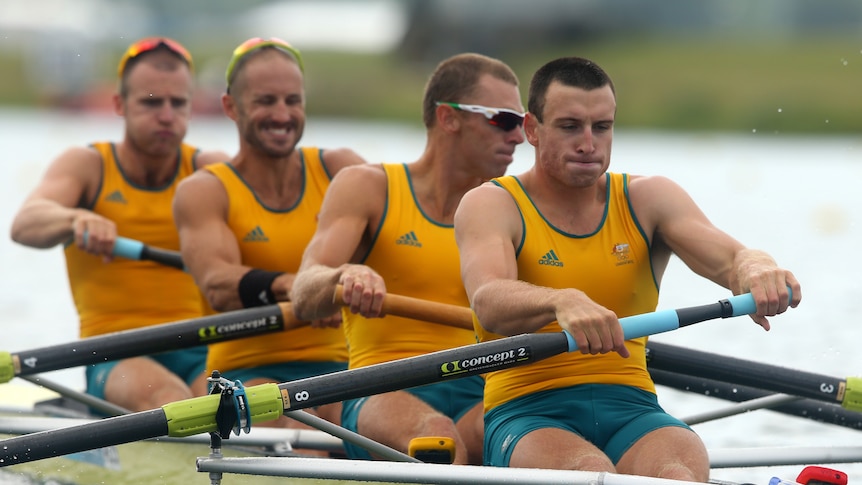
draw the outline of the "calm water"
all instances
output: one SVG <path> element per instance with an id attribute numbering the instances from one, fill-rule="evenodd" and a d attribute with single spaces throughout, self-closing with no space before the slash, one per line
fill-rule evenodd
<path id="1" fill-rule="evenodd" d="M 862 353 L 857 351 L 862 331 L 856 317 L 862 288 L 858 274 L 860 266 L 856 248 L 862 238 L 862 192 L 857 188 L 862 172 L 862 142 L 849 138 L 782 137 L 751 132 L 735 135 L 684 135 L 617 131 L 612 170 L 669 176 L 685 187 L 715 223 L 751 247 L 764 248 L 800 278 L 804 289 L 803 305 L 773 320 L 773 330 L 766 333 L 745 317 L 705 323 L 654 337 L 657 341 L 839 377 L 860 375 Z M 7 329 L 0 350 L 15 351 L 66 342 L 77 338 L 77 321 L 67 288 L 61 249 L 35 250 L 12 244 L 7 235 L 13 213 L 44 172 L 49 161 L 69 145 L 81 145 L 97 139 L 117 139 L 121 136 L 119 120 L 113 117 L 49 113 L 0 111 L 0 131 L 7 175 L 0 179 L 0 224 L 5 233 L 0 239 L 0 312 Z M 860 444 L 859 432 L 765 411 L 760 411 L 695 426 L 710 448 L 769 446 L 854 446 Z M 372 162 L 412 161 L 424 148 L 424 133 L 414 127 L 354 122 L 310 120 L 304 142 L 325 147 L 351 146 Z M 683 265 L 674 261 L 663 283 L 660 309 L 711 303 L 728 295 L 727 291 L 692 275 Z M 223 119 L 195 119 L 187 140 L 203 147 L 233 152 L 238 147 L 234 125 Z M 683 417 L 730 405 L 726 402 L 660 387 L 660 401 L 673 414 Z M 764 484 L 775 474 L 793 479 L 801 468 L 794 466 L 769 469 L 721 470 L 715 477 Z M 81 369 L 54 372 L 47 376 L 76 388 L 84 387 Z M 510 172 L 517 174 L 532 163 L 532 147 L 522 145 Z M 852 481 L 862 479 L 861 465 L 834 465 L 848 472 Z"/>

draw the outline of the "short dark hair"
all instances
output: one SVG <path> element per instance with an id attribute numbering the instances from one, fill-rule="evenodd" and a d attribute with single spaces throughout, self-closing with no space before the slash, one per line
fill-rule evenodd
<path id="1" fill-rule="evenodd" d="M 518 78 L 510 67 L 500 60 L 476 53 L 465 53 L 453 56 L 443 61 L 437 66 L 426 84 L 423 102 L 423 121 L 426 127 L 432 127 L 435 120 L 436 102 L 463 102 L 463 98 L 472 95 L 481 76 L 487 74 L 518 87 Z"/>
<path id="2" fill-rule="evenodd" d="M 602 68 L 592 61 L 584 58 L 576 57 L 564 57 L 550 61 L 538 69 L 531 80 L 528 97 L 528 111 L 536 117 L 539 122 L 543 122 L 543 111 L 545 107 L 547 90 L 552 82 L 557 81 L 564 85 L 589 90 L 597 89 L 608 85 L 615 94 L 615 89 L 612 81 L 608 75 Z"/>

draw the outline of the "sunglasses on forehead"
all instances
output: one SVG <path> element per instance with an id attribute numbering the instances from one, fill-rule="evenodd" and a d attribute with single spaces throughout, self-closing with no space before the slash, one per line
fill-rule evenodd
<path id="1" fill-rule="evenodd" d="M 444 105 L 449 106 L 457 110 L 481 114 L 485 116 L 489 124 L 505 131 L 510 131 L 522 125 L 524 120 L 524 114 L 513 110 L 502 108 L 495 108 L 478 105 L 465 104 L 450 102 L 436 102 L 436 106 Z"/>
<path id="2" fill-rule="evenodd" d="M 187 62 L 190 68 L 193 68 L 192 56 L 187 49 L 177 42 L 171 39 L 163 37 L 149 37 L 137 41 L 129 46 L 121 58 L 118 68 L 118 75 L 121 79 L 129 61 L 145 53 L 164 47 L 181 57 Z"/>
<path id="3" fill-rule="evenodd" d="M 278 48 L 287 52 L 294 57 L 301 71 L 305 71 L 302 57 L 298 49 L 297 49 L 284 40 L 274 37 L 267 39 L 256 37 L 247 40 L 234 49 L 232 56 L 228 64 L 225 76 L 229 87 L 237 65 L 242 58 L 251 52 L 261 48 L 269 46 Z"/>

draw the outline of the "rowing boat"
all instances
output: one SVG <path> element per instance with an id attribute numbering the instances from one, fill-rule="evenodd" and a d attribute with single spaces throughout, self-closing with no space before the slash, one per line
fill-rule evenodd
<path id="1" fill-rule="evenodd" d="M 113 479 L 88 476 L 93 472 L 77 472 L 76 483 L 187 482 L 193 477 L 173 479 L 190 470 L 194 473 L 236 473 L 260 475 L 264 481 L 280 476 L 310 480 L 385 481 L 403 483 L 481 483 L 517 482 L 522 483 L 626 483 L 630 479 L 611 474 L 585 474 L 576 472 L 503 469 L 483 467 L 430 467 L 426 464 L 337 460 L 263 456 L 275 448 L 231 448 L 224 456 L 210 454 L 205 442 L 191 443 L 191 435 L 224 429 L 217 417 L 225 396 L 207 396 L 168 404 L 156 410 L 60 427 L 56 421 L 32 434 L 0 441 L 0 469 L 21 471 L 32 465 L 51 471 L 66 468 L 59 455 L 81 456 L 87 450 L 117 450 L 106 452 L 122 458 L 121 448 L 130 448 L 128 462 Z M 230 426 L 237 431 L 252 422 L 266 421 L 313 406 L 516 366 L 577 349 L 572 338 L 563 332 L 558 334 L 526 334 L 357 369 L 283 383 L 249 387 L 228 400 L 228 415 L 237 417 Z M 626 338 L 650 335 L 708 320 L 744 315 L 753 312 L 753 299 L 749 293 L 711 304 L 621 318 Z M 80 352 L 87 344 L 100 352 L 119 347 L 106 344 L 110 341 L 141 343 L 128 332 L 56 347 L 6 355 L 6 376 L 24 378 L 41 369 L 21 367 L 17 362 L 37 362 L 59 368 L 61 360 L 81 365 L 82 354 L 90 359 L 91 352 Z M 809 396 L 858 410 L 860 398 L 858 392 Z M 862 449 L 843 450 L 839 461 L 830 453 L 814 462 L 862 461 Z M 196 335 L 202 320 L 172 324 Z M 529 358 L 517 359 L 502 358 L 521 348 L 530 348 Z M 166 324 L 159 329 L 143 329 L 153 342 L 159 341 L 149 333 L 172 331 Z M 848 389 L 859 386 L 858 379 L 834 380 Z M 668 360 L 667 348 L 656 350 L 654 361 Z M 285 313 L 281 307 L 265 308 L 276 319 Z M 463 318 L 458 312 L 447 314 L 453 317 L 448 324 L 460 325 Z M 223 315 L 208 318 L 226 319 L 247 318 L 247 314 Z M 637 477 L 639 485 L 669 482 Z M 459 374 L 446 372 L 452 362 L 458 362 Z M 413 311 L 419 306 L 406 300 L 405 310 Z M 181 463 L 176 471 L 167 469 L 167 462 Z M 0 429 L 0 433 L 16 434 L 28 431 Z M 260 436 L 263 428 L 256 428 L 248 436 Z M 735 463 L 733 458 L 724 466 L 752 466 Z M 764 385 L 764 389 L 777 393 L 783 390 Z M 131 474 L 143 471 L 154 474 L 146 477 Z M 162 435 L 178 438 L 180 442 L 162 439 Z M 156 448 L 134 451 L 136 445 Z M 21 358 L 36 353 L 40 358 Z M 750 370 L 748 362 L 738 366 Z M 240 444 L 238 436 L 230 445 Z M 187 464 L 196 463 L 196 472 Z"/>
<path id="2" fill-rule="evenodd" d="M 71 485 L 147 483 L 181 484 L 206 483 L 209 473 L 222 473 L 224 484 L 239 483 L 259 484 L 284 483 L 285 476 L 291 478 L 290 483 L 309 485 L 369 483 L 499 483 L 540 484 L 571 483 L 618 485 L 684 485 L 683 483 L 614 475 L 563 471 L 502 469 L 482 467 L 444 467 L 426 464 L 307 458 L 292 452 L 293 447 L 341 451 L 341 441 L 320 431 L 294 430 L 254 427 L 250 433 L 230 437 L 220 457 L 211 453 L 209 437 L 205 434 L 182 438 L 159 438 L 116 445 L 12 466 L 0 470 L 0 482 L 24 485 Z M 94 419 L 46 416 L 52 408 L 43 404 L 56 402 L 59 397 L 56 393 L 31 385 L 22 385 L 16 382 L 0 386 L 0 409 L 0 434 L 17 435 L 86 424 Z M 811 447 L 806 449 L 772 448 L 709 450 L 713 469 L 742 467 L 857 462 L 862 461 L 862 447 L 818 449 Z M 714 480 L 723 485 L 735 485 L 731 482 Z"/>

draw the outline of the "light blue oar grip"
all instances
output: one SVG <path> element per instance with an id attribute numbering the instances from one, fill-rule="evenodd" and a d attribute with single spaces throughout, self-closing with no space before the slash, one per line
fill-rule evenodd
<path id="1" fill-rule="evenodd" d="M 728 298 L 727 301 L 731 304 L 733 317 L 756 313 L 756 304 L 751 293 L 747 293 L 745 294 L 739 295 Z M 788 285 L 787 289 L 789 293 L 788 301 L 792 301 L 792 290 Z"/>
<path id="2" fill-rule="evenodd" d="M 756 304 L 753 297 L 750 293 L 733 296 L 716 304 L 688 308 L 677 310 L 664 310 L 621 318 L 620 322 L 626 340 L 647 336 L 677 329 L 682 325 L 687 325 L 711 319 L 733 317 L 752 314 L 756 312 Z M 567 339 L 569 353 L 578 349 L 574 339 L 569 333 L 564 331 Z M 727 314 L 724 309 L 729 303 L 731 314 Z M 680 322 L 680 312 L 684 312 L 683 323 Z M 790 295 L 792 301 L 792 288 L 787 287 Z"/>
<path id="3" fill-rule="evenodd" d="M 117 237 L 113 249 L 113 255 L 135 260 L 140 260 L 145 245 L 142 242 L 122 237 Z"/>
<path id="4" fill-rule="evenodd" d="M 746 293 L 744 294 L 730 297 L 726 300 L 731 304 L 733 317 L 751 314 L 756 312 L 756 303 L 751 293 Z"/>
<path id="5" fill-rule="evenodd" d="M 677 329 L 679 328 L 679 316 L 676 310 L 663 310 L 654 312 L 626 317 L 620 319 L 620 323 L 623 329 L 625 339 L 628 340 Z"/>
<path id="6" fill-rule="evenodd" d="M 620 319 L 620 323 L 623 329 L 625 339 L 628 340 L 677 329 L 679 326 L 679 318 L 676 310 L 663 310 L 654 312 L 626 317 Z M 575 340 L 569 333 L 564 331 L 567 339 L 569 353 L 578 349 Z"/>

